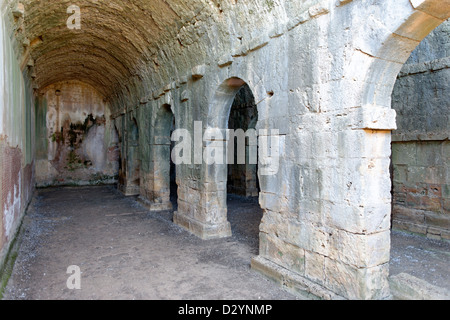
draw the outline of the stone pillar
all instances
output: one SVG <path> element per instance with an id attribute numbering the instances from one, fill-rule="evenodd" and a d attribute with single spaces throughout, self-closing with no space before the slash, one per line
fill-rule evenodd
<path id="1" fill-rule="evenodd" d="M 172 210 L 173 206 L 170 200 L 170 168 L 171 162 L 170 147 L 171 145 L 170 136 L 155 136 L 155 143 L 151 147 L 153 154 L 153 160 L 150 164 L 152 169 L 152 178 L 151 190 L 147 190 L 147 197 L 145 198 L 141 197 L 142 203 L 151 211 L 159 211 Z"/>
<path id="2" fill-rule="evenodd" d="M 390 214 L 391 188 L 389 172 L 390 158 L 390 130 L 395 129 L 395 113 L 391 109 L 374 106 L 366 106 L 349 112 L 344 121 L 348 126 L 342 126 L 337 123 L 331 132 L 322 127 L 299 132 L 296 137 L 286 137 L 290 144 L 295 145 L 299 163 L 290 163 L 283 159 L 279 177 L 262 177 L 260 203 L 265 212 L 261 227 L 259 256 L 252 260 L 252 267 L 299 293 L 313 295 L 325 299 L 384 299 L 390 296 L 388 281 L 390 249 Z M 316 114 L 317 120 L 326 122 L 327 115 Z M 284 182 L 277 188 L 270 188 L 278 180 Z"/>
<path id="3" fill-rule="evenodd" d="M 140 194 L 140 172 L 139 137 L 139 130 L 136 121 L 134 118 L 129 119 L 130 115 L 125 116 L 126 129 L 124 136 L 124 144 L 125 156 L 122 162 L 122 175 L 119 179 L 119 190 L 127 196 L 135 196 Z"/>
<path id="4" fill-rule="evenodd" d="M 222 238 L 231 236 L 231 226 L 227 219 L 227 164 L 219 164 L 209 165 L 204 162 L 201 166 L 202 170 L 202 181 L 192 182 L 190 187 L 181 189 L 179 193 L 179 211 L 174 214 L 174 222 L 183 227 L 195 235 L 205 240 L 218 238 Z M 217 141 L 206 141 L 203 145 L 203 151 L 208 143 L 216 143 Z M 222 144 L 224 156 L 226 154 L 224 141 L 219 141 Z"/>
<path id="5" fill-rule="evenodd" d="M 171 166 L 171 134 L 173 130 L 174 120 L 174 116 L 171 109 L 171 105 L 164 104 L 161 106 L 158 105 L 151 137 L 149 137 L 149 154 L 144 156 L 149 161 L 149 169 L 145 176 L 146 182 L 142 189 L 140 200 L 150 211 L 161 211 L 172 210 L 173 206 L 170 200 L 170 196 L 171 192 L 170 188 L 171 184 L 170 172 Z"/>

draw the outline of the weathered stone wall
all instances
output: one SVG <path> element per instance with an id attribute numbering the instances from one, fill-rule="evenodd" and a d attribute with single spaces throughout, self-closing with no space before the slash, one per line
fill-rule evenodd
<path id="1" fill-rule="evenodd" d="M 127 117 L 119 120 L 122 121 L 115 121 L 115 127 L 121 130 L 119 134 L 120 136 L 120 165 L 118 187 L 126 196 L 140 195 L 140 170 L 142 158 L 141 156 L 140 149 L 139 128 L 136 119 L 132 114 Z"/>
<path id="2" fill-rule="evenodd" d="M 392 107 L 397 111 L 398 129 L 393 132 L 393 165 L 394 205 L 393 219 L 394 227 L 426 235 L 436 239 L 450 239 L 450 136 L 450 44 L 448 40 L 450 36 L 450 22 L 446 21 L 422 41 L 401 70 L 392 95 Z"/>
<path id="3" fill-rule="evenodd" d="M 42 90 L 36 112 L 38 116 L 36 126 L 39 135 L 36 136 L 38 145 L 42 147 L 36 160 L 36 182 L 39 187 L 62 185 L 83 185 L 108 184 L 116 183 L 118 174 L 119 144 L 117 133 L 110 119 L 108 104 L 104 102 L 104 98 L 91 86 L 77 81 L 69 81 L 50 85 Z"/>
<path id="4" fill-rule="evenodd" d="M 223 137 L 194 137 L 195 129 L 227 128 L 232 103 L 238 91 L 247 83 L 253 94 L 258 110 L 257 130 L 263 129 L 260 138 L 279 138 L 279 159 L 272 159 L 259 166 L 260 202 L 265 214 L 260 229 L 260 254 L 253 262 L 253 267 L 294 290 L 306 291 L 323 298 L 380 299 L 389 297 L 388 273 L 389 269 L 391 186 L 389 171 L 391 151 L 391 130 L 395 129 L 395 112 L 390 109 L 392 89 L 398 73 L 413 50 L 428 33 L 448 18 L 450 2 L 438 0 L 411 1 L 407 0 L 334 0 L 166 1 L 112 0 L 107 2 L 79 0 L 82 17 L 81 30 L 66 28 L 67 2 L 24 0 L 26 38 L 21 42 L 31 59 L 26 64 L 35 66 L 34 87 L 42 89 L 57 82 L 78 79 L 92 85 L 107 98 L 120 139 L 122 184 L 139 180 L 140 198 L 152 208 L 168 208 L 167 185 L 170 162 L 168 158 L 170 128 L 163 125 L 170 118 L 165 111 L 168 105 L 175 119 L 175 128 L 191 133 L 192 162 L 177 166 L 178 208 L 173 221 L 203 239 L 225 237 L 231 234 L 226 205 L 227 165 L 209 165 L 195 158 L 195 149 L 206 151 L 209 144 L 224 143 Z M 137 141 L 133 122 L 138 129 L 139 137 Z M 137 144 L 139 161 L 134 161 Z"/>
<path id="5" fill-rule="evenodd" d="M 241 87 L 246 83 L 253 92 L 258 109 L 257 129 L 265 129 L 269 138 L 277 129 L 280 141 L 280 160 L 272 175 L 263 175 L 264 169 L 259 167 L 260 203 L 265 213 L 261 226 L 259 257 L 252 262 L 254 267 L 295 290 L 312 292 L 323 298 L 381 299 L 389 296 L 388 276 L 389 270 L 391 187 L 389 171 L 391 150 L 391 130 L 396 128 L 394 112 L 390 109 L 391 95 L 396 76 L 412 51 L 427 33 L 445 20 L 446 16 L 437 5 L 419 7 L 403 1 L 277 1 L 254 1 L 248 4 L 226 2 L 217 11 L 206 9 L 181 28 L 176 39 L 161 43 L 157 66 L 150 63 L 148 76 L 142 75 L 147 86 L 141 88 L 138 81 L 129 81 L 133 94 L 122 94 L 113 102 L 116 121 L 133 113 L 139 123 L 141 148 L 150 147 L 141 164 L 141 195 L 153 202 L 154 194 L 142 190 L 154 190 L 154 163 L 158 163 L 152 150 L 158 112 L 163 105 L 171 105 L 176 121 L 176 128 L 188 130 L 193 138 L 192 159 L 195 152 L 194 130 L 199 120 L 201 128 L 226 128 L 233 100 Z M 178 208 L 173 221 L 203 239 L 229 236 L 231 231 L 227 218 L 226 196 L 227 188 L 226 165 L 209 165 L 193 162 L 177 167 Z M 199 144 L 203 151 L 213 140 L 199 138 Z"/>
<path id="6" fill-rule="evenodd" d="M 22 69 L 20 63 L 21 46 L 16 42 L 21 34 L 19 27 L 21 23 L 20 16 L 14 17 L 8 3 L 2 2 L 0 9 L 0 213 L 0 271 L 11 245 L 14 239 L 34 190 L 34 161 L 32 140 L 34 115 L 32 109 L 33 99 L 31 86 L 28 80 L 28 70 L 26 66 Z M 17 38 L 11 35 L 16 34 Z"/>

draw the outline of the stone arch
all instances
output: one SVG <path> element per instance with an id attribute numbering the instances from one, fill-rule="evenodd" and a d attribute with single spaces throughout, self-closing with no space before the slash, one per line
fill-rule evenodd
<path id="1" fill-rule="evenodd" d="M 194 166 L 191 167 L 197 171 L 201 176 L 201 180 L 192 184 L 191 192 L 195 190 L 196 195 L 183 196 L 183 198 L 195 199 L 195 206 L 189 206 L 179 201 L 179 211 L 174 213 L 174 222 L 199 237 L 206 240 L 231 236 L 231 226 L 228 220 L 227 213 L 227 177 L 226 146 L 225 142 L 228 126 L 228 122 L 232 105 L 236 95 L 246 82 L 240 78 L 236 77 L 230 77 L 221 83 L 213 94 L 208 104 L 208 111 L 206 122 L 197 122 L 194 126 L 194 135 L 202 130 L 201 134 L 203 139 L 200 149 L 202 154 L 197 150 L 196 140 L 194 136 Z M 207 146 L 213 144 L 222 150 L 223 161 L 219 164 L 216 163 L 208 165 L 205 161 L 204 157 Z M 204 134 L 209 131 L 219 133 L 221 137 L 214 136 L 209 140 Z"/>
<path id="2" fill-rule="evenodd" d="M 141 168 L 140 149 L 140 144 L 139 130 L 138 123 L 135 117 L 130 116 L 129 124 L 129 128 L 127 146 L 127 164 L 127 186 L 125 192 L 126 195 L 140 195 L 140 172 Z"/>
<path id="3" fill-rule="evenodd" d="M 140 194 L 140 157 L 139 134 L 139 129 L 137 120 L 131 115 L 122 117 L 122 121 L 116 123 L 119 132 L 124 132 L 119 137 L 119 143 L 121 146 L 121 168 L 119 174 L 119 182 L 118 186 L 119 190 L 127 196 L 135 196 Z"/>
<path id="4" fill-rule="evenodd" d="M 236 95 L 239 91 L 246 83 L 245 81 L 240 78 L 236 77 L 231 77 L 224 81 L 218 88 L 215 93 L 209 108 L 208 114 L 207 127 L 210 128 L 227 128 L 232 105 Z"/>
<path id="5" fill-rule="evenodd" d="M 356 162 L 358 167 L 363 169 L 355 180 L 359 185 L 353 194 L 357 196 L 355 203 L 359 203 L 361 210 L 357 231 L 363 234 L 364 241 L 378 237 L 377 249 L 368 247 L 359 251 L 360 255 L 374 260 L 364 266 L 379 271 L 375 278 L 372 274 L 362 281 L 362 290 L 357 293 L 347 289 L 337 289 L 346 297 L 371 299 L 381 298 L 389 294 L 388 280 L 390 256 L 391 176 L 390 172 L 391 140 L 391 132 L 396 129 L 396 120 L 395 111 L 391 109 L 391 96 L 399 72 L 413 51 L 426 36 L 450 16 L 450 1 L 429 0 L 415 1 L 391 1 L 378 2 L 376 6 L 363 7 L 362 3 L 349 3 L 350 8 L 360 5 L 359 9 L 367 10 L 365 25 L 352 26 L 357 30 L 352 40 L 357 57 L 344 72 L 351 74 L 357 89 L 353 91 L 361 94 L 355 101 L 358 108 L 357 123 L 354 128 L 351 145 L 355 142 L 361 152 Z M 343 229 L 353 231 L 349 223 L 340 225 Z M 370 282 L 374 283 L 376 277 L 378 284 L 370 289 Z M 343 286 L 340 282 L 336 287 Z"/>
<path id="6" fill-rule="evenodd" d="M 372 148 L 370 157 L 382 159 L 386 162 L 390 162 L 391 150 L 391 132 L 397 129 L 396 111 L 391 108 L 391 101 L 393 90 L 400 72 L 415 49 L 430 33 L 443 23 L 450 18 L 450 1 L 428 0 L 408 1 L 404 0 L 393 4 L 380 2 L 378 10 L 384 13 L 375 17 L 383 26 L 376 31 L 378 39 L 370 49 L 366 45 L 364 52 L 368 63 L 361 63 L 360 66 L 366 65 L 361 69 L 365 74 L 361 92 L 360 106 L 362 107 L 360 116 L 362 127 L 365 131 L 363 137 L 364 143 Z M 366 187 L 374 189 L 392 184 L 392 166 L 384 165 L 383 170 L 377 177 L 373 177 Z M 360 44 L 361 40 L 357 35 L 354 40 L 355 45 Z M 391 198 L 388 206 L 393 207 Z"/>
<path id="7" fill-rule="evenodd" d="M 260 254 L 252 263 L 253 268 L 273 278 L 284 279 L 289 272 L 321 286 L 330 292 L 351 299 L 384 299 L 390 295 L 389 285 L 391 184 L 389 171 L 391 132 L 395 127 L 395 113 L 390 107 L 391 94 L 398 73 L 412 51 L 427 34 L 445 20 L 449 12 L 449 1 L 424 0 L 370 1 L 348 1 L 303 26 L 309 30 L 327 30 L 326 34 L 317 34 L 317 46 L 326 41 L 327 54 L 315 53 L 311 68 L 319 71 L 323 66 L 325 78 L 316 78 L 321 72 L 312 72 L 309 77 L 304 77 L 295 83 L 307 99 L 289 102 L 290 109 L 301 114 L 294 123 L 302 130 L 286 134 L 286 149 L 294 155 L 292 163 L 284 162 L 282 170 L 283 178 L 292 183 L 293 194 L 288 194 L 280 184 L 275 192 L 287 197 L 286 203 L 278 197 L 267 197 L 267 205 L 271 215 L 266 215 L 261 226 Z M 308 70 L 308 64 L 299 56 L 299 65 Z M 318 88 L 309 98 L 308 87 Z M 306 113 L 295 108 L 304 104 L 307 108 Z M 291 218 L 284 214 L 291 210 L 296 214 Z M 316 274 L 314 270 L 318 265 L 322 273 Z M 317 56 L 323 58 L 319 65 Z M 299 280 L 297 288 L 303 288 Z M 327 60 L 331 51 L 331 59 Z"/>
<path id="8" fill-rule="evenodd" d="M 394 5 L 384 4 L 382 9 L 386 10 L 381 21 L 384 25 L 384 28 L 379 28 L 379 40 L 373 48 L 366 53 L 372 56 L 365 79 L 366 84 L 363 91 L 362 102 L 362 106 L 371 105 L 385 107 L 390 107 L 391 97 L 392 92 L 397 76 L 404 64 L 421 41 L 438 26 L 450 17 L 450 1 L 432 0 L 421 0 L 407 1 L 403 0 Z"/>
<path id="9" fill-rule="evenodd" d="M 155 121 L 153 135 L 151 142 L 151 152 L 152 154 L 151 165 L 153 169 L 153 187 L 150 193 L 150 203 L 148 206 L 150 210 L 155 211 L 173 210 L 173 206 L 171 202 L 171 173 L 173 169 L 171 158 L 171 134 L 174 129 L 175 123 L 175 117 L 170 104 L 164 104 L 157 110 Z"/>
<path id="10" fill-rule="evenodd" d="M 221 83 L 216 92 L 210 105 L 207 124 L 207 129 L 214 129 L 218 128 L 223 134 L 224 139 L 226 139 L 226 130 L 229 129 L 229 125 L 230 115 L 234 101 L 237 95 L 242 88 L 247 87 L 250 92 L 253 91 L 243 79 L 236 77 L 231 77 Z M 215 164 L 212 166 L 208 166 L 206 172 L 209 173 L 213 172 L 213 176 L 207 176 L 207 187 L 217 199 L 214 203 L 218 204 L 220 207 L 218 211 L 222 216 L 222 221 L 228 221 L 227 217 L 228 213 L 227 207 L 228 179 L 228 166 L 225 158 L 224 160 L 224 164 Z"/>
<path id="11" fill-rule="evenodd" d="M 259 181 L 257 172 L 258 168 L 257 163 L 250 163 L 250 153 L 255 152 L 255 158 L 251 160 L 257 160 L 258 149 L 256 144 L 257 142 L 256 127 L 258 119 L 258 112 L 254 95 L 248 84 L 244 84 L 235 96 L 230 112 L 228 126 L 228 130 L 243 130 L 244 133 L 251 129 L 255 133 L 253 142 L 249 138 L 245 138 L 245 163 L 240 163 L 244 158 L 239 156 L 237 147 L 240 142 L 238 137 L 233 138 L 234 142 L 228 146 L 235 146 L 229 155 L 229 159 L 232 155 L 233 161 L 229 161 L 228 166 L 227 189 L 228 193 L 234 194 L 247 197 L 255 197 L 259 195 L 258 185 Z"/>
<path id="12" fill-rule="evenodd" d="M 401 241 L 411 233 L 436 240 L 441 244 L 450 238 L 450 207 L 448 187 L 450 179 L 447 173 L 450 167 L 449 155 L 450 145 L 450 124 L 448 116 L 448 98 L 450 93 L 448 83 L 450 72 L 448 66 L 449 52 L 442 47 L 448 44 L 450 30 L 450 20 L 447 20 L 426 37 L 414 51 L 398 75 L 392 96 L 392 107 L 397 113 L 397 128 L 392 135 L 391 177 L 392 183 L 392 223 L 390 276 L 398 280 L 400 273 L 407 273 L 439 286 L 446 285 L 438 278 L 441 273 L 438 261 L 434 261 L 436 272 L 418 275 L 414 269 L 409 268 L 401 253 L 410 249 Z M 416 265 L 426 263 L 427 258 L 410 252 Z"/>
<path id="13" fill-rule="evenodd" d="M 205 194 L 207 196 L 202 199 L 202 205 L 205 209 L 205 213 L 207 226 L 199 237 L 206 238 L 218 238 L 231 236 L 231 226 L 228 220 L 227 199 L 227 190 L 228 172 L 226 144 L 222 144 L 223 148 L 223 163 L 210 165 L 206 164 L 204 159 L 202 165 L 203 171 Z M 236 77 L 230 77 L 221 83 L 218 87 L 209 105 L 207 121 L 204 130 L 217 130 L 221 133 L 224 140 L 217 142 L 221 143 L 227 139 L 227 132 L 231 110 L 236 96 L 244 86 L 248 86 L 247 82 L 240 78 Z M 218 140 L 204 142 L 203 150 L 205 150 L 205 144 L 214 143 Z M 248 90 L 252 91 L 250 86 Z"/>
<path id="14" fill-rule="evenodd" d="M 123 171 L 123 166 L 124 168 L 123 161 L 123 138 L 122 133 L 117 123 L 117 118 L 114 122 L 113 126 L 113 130 L 117 138 L 117 146 L 116 146 L 118 162 L 118 169 L 119 185 L 121 182 L 121 178 Z"/>

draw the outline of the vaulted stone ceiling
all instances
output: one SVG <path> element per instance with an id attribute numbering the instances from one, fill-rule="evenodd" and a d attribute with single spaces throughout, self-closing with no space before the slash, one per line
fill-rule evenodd
<path id="1" fill-rule="evenodd" d="M 158 49 L 163 41 L 174 41 L 183 25 L 193 20 L 198 13 L 214 9 L 209 2 L 198 0 L 181 1 L 177 0 L 110 0 L 106 1 L 90 0 L 66 1 L 44 0 L 27 0 L 23 2 L 25 9 L 25 26 L 31 49 L 31 56 L 35 62 L 36 83 L 41 87 L 60 81 L 76 79 L 86 82 L 98 88 L 103 94 L 107 95 L 115 91 L 133 75 L 140 74 L 150 65 L 158 66 Z M 70 30 L 66 23 L 70 15 L 66 10 L 73 3 L 81 8 L 81 30 Z"/>
<path id="2" fill-rule="evenodd" d="M 282 0 L 95 0 L 21 0 L 24 7 L 24 24 L 25 36 L 29 42 L 28 52 L 34 63 L 35 88 L 43 88 L 54 83 L 67 80 L 78 80 L 92 85 L 111 101 L 115 101 L 118 108 L 127 103 L 139 103 L 139 99 L 148 95 L 159 86 L 169 83 L 186 74 L 194 67 L 200 64 L 216 63 L 224 55 L 239 54 L 242 46 L 251 45 L 253 40 L 271 31 L 277 34 L 279 28 L 289 20 L 297 21 L 299 16 L 319 0 L 304 0 L 297 2 Z M 81 10 L 81 30 L 75 30 L 67 28 L 67 21 L 71 14 L 66 11 L 70 5 L 77 5 Z"/>

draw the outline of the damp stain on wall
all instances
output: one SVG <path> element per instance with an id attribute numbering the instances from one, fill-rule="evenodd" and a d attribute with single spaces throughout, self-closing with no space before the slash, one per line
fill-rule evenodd
<path id="1" fill-rule="evenodd" d="M 46 114 L 45 118 L 39 118 L 41 123 L 36 124 L 36 128 L 46 128 L 40 130 L 46 133 L 45 142 L 47 151 L 37 162 L 36 170 L 37 176 L 37 186 L 42 187 L 57 185 L 82 185 L 109 184 L 116 183 L 118 178 L 118 158 L 110 151 L 118 149 L 118 139 L 116 131 L 109 120 L 109 108 L 100 94 L 93 87 L 78 81 L 69 81 L 50 86 L 43 91 L 39 109 Z"/>

